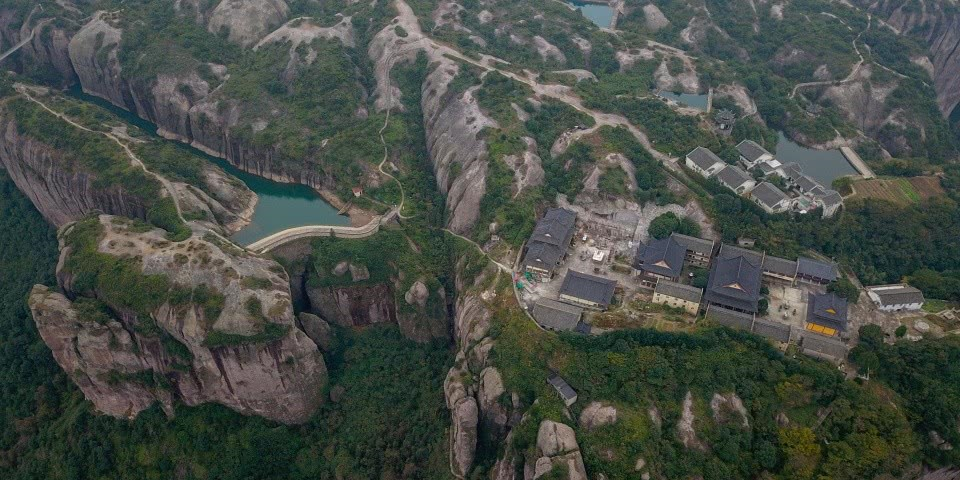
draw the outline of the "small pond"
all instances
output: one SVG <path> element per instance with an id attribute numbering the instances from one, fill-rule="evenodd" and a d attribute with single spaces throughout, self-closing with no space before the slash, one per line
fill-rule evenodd
<path id="1" fill-rule="evenodd" d="M 244 182 L 260 198 L 253 213 L 251 223 L 230 237 L 237 244 L 248 245 L 265 237 L 292 227 L 308 225 L 350 225 L 349 217 L 338 214 L 338 210 L 328 203 L 313 189 L 305 185 L 277 182 L 248 173 L 235 167 L 225 160 L 208 154 L 180 142 L 171 142 L 217 165 L 229 174 Z M 95 104 L 109 110 L 127 122 L 151 134 L 156 134 L 157 126 L 100 98 L 82 92 L 79 86 L 75 86 L 68 93 L 75 98 Z"/>
<path id="2" fill-rule="evenodd" d="M 708 94 L 689 94 L 685 93 L 677 94 L 666 90 L 662 90 L 657 94 L 661 97 L 698 110 L 705 111 L 707 110 L 708 102 Z"/>
<path id="3" fill-rule="evenodd" d="M 826 188 L 830 188 L 833 180 L 841 176 L 857 174 L 857 172 L 839 150 L 816 150 L 802 146 L 786 138 L 784 134 L 780 131 L 775 154 L 778 160 L 784 164 L 791 162 L 797 162 L 802 168 L 803 172 L 818 181 Z"/>
<path id="4" fill-rule="evenodd" d="M 601 28 L 609 28 L 612 22 L 614 11 L 608 4 L 592 3 L 572 0 L 568 2 L 581 11 L 584 16 Z"/>

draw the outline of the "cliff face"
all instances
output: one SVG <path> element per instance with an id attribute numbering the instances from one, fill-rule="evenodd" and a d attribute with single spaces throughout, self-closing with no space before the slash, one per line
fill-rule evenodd
<path id="1" fill-rule="evenodd" d="M 918 8 L 916 3 L 899 0 L 885 0 L 878 2 L 868 2 L 859 0 L 854 3 L 863 8 L 873 12 L 902 34 L 915 37 L 926 43 L 933 65 L 933 78 L 940 110 L 946 116 L 950 114 L 960 102 L 960 15 L 955 8 L 948 11 L 945 1 L 921 1 Z"/>
<path id="2" fill-rule="evenodd" d="M 64 162 L 62 153 L 19 132 L 15 122 L 8 113 L 0 110 L 0 163 L 7 171 L 19 189 L 27 195 L 35 206 L 48 221 L 58 227 L 79 219 L 91 212 L 107 212 L 132 218 L 146 219 L 146 210 L 139 200 L 127 194 L 118 186 L 106 188 L 94 187 L 95 175 L 89 172 L 67 170 L 63 166 Z"/>
<path id="3" fill-rule="evenodd" d="M 102 232 L 95 244 L 98 253 L 131 260 L 145 277 L 129 287 L 134 289 L 163 277 L 172 287 L 168 295 L 146 314 L 133 305 L 123 303 L 107 291 L 79 282 L 87 274 L 73 263 L 76 255 L 89 255 L 80 263 L 89 269 L 90 253 L 73 251 L 79 223 L 66 227 L 61 233 L 61 256 L 57 274 L 62 293 L 37 285 L 28 302 L 41 335 L 58 361 L 97 409 L 112 416 L 131 417 L 158 400 L 168 411 L 176 398 L 189 406 L 214 401 L 245 414 L 253 414 L 284 423 L 305 422 L 321 402 L 321 390 L 326 381 L 326 367 L 316 344 L 296 327 L 286 276 L 278 264 L 196 237 L 177 243 L 167 242 L 161 229 L 144 232 L 131 229 L 129 220 L 104 215 L 95 221 Z"/>
<path id="4" fill-rule="evenodd" d="M 7 170 L 17 187 L 26 194 L 41 213 L 49 222 L 58 227 L 77 220 L 93 212 L 99 212 L 145 220 L 147 215 L 142 199 L 128 193 L 119 185 L 105 186 L 97 182 L 98 173 L 86 170 L 65 158 L 70 152 L 64 152 L 23 133 L 18 127 L 13 114 L 5 108 L 0 108 L 0 166 Z M 249 223 L 249 217 L 257 201 L 257 196 L 242 183 L 215 166 L 208 164 L 201 169 L 203 191 L 195 185 L 172 182 L 183 212 L 208 221 L 201 222 L 207 227 L 232 232 Z"/>
<path id="5" fill-rule="evenodd" d="M 341 262 L 332 274 L 339 276 L 350 275 L 354 284 L 350 285 L 324 286 L 306 286 L 306 293 L 312 311 L 327 321 L 345 327 L 361 327 L 384 323 L 394 323 L 398 325 L 402 334 L 409 339 L 422 343 L 437 339 L 449 339 L 448 324 L 445 311 L 432 311 L 428 306 L 428 300 L 431 294 L 423 281 L 417 281 L 398 299 L 397 290 L 400 286 L 398 278 L 388 283 L 362 283 L 370 277 L 365 267 Z M 442 298 L 446 296 L 442 288 L 437 292 L 432 293 Z"/>

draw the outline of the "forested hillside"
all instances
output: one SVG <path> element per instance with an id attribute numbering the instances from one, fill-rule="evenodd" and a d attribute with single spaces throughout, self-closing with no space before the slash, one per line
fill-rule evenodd
<path id="1" fill-rule="evenodd" d="M 293 479 L 340 478 L 363 479 L 385 475 L 390 478 L 446 478 L 446 432 L 441 383 L 447 367 L 448 349 L 442 345 L 418 345 L 402 337 L 394 325 L 355 333 L 341 331 L 334 350 L 328 357 L 332 389 L 341 388 L 336 401 L 328 401 L 309 423 L 293 428 L 238 414 L 222 406 L 212 404 L 194 408 L 178 407 L 174 418 L 169 420 L 157 405 L 130 422 L 97 414 L 54 361 L 40 338 L 26 305 L 26 295 L 34 283 L 52 283 L 57 254 L 55 232 L 1 170 L 0 173 L 0 282 L 3 286 L 0 307 L 0 422 L 0 477 L 7 479 L 167 479 L 176 477 L 202 479 Z"/>

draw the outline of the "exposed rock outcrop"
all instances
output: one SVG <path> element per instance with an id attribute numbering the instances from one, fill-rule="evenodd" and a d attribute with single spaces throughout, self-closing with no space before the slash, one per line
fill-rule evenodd
<path id="1" fill-rule="evenodd" d="M 580 416 L 579 420 L 580 426 L 587 430 L 592 430 L 599 427 L 612 424 L 616 422 L 618 417 L 618 411 L 614 406 L 602 403 L 597 401 L 593 401 L 585 407 Z"/>
<path id="2" fill-rule="evenodd" d="M 707 451 L 707 446 L 698 436 L 694 426 L 695 416 L 693 409 L 693 398 L 692 394 L 689 390 L 683 400 L 681 417 L 677 423 L 677 436 L 686 448 Z"/>
<path id="3" fill-rule="evenodd" d="M 96 250 L 110 257 L 131 258 L 153 286 L 162 277 L 179 293 L 171 293 L 148 312 L 91 288 L 87 280 L 80 286 L 77 280 L 86 274 L 71 264 L 73 241 L 74 223 L 61 231 L 61 256 L 57 277 L 64 294 L 36 285 L 30 297 L 30 307 L 41 335 L 58 362 L 98 410 L 113 416 L 132 417 L 157 400 L 169 411 L 175 398 L 191 406 L 214 401 L 246 414 L 254 414 L 285 423 L 305 422 L 321 402 L 321 389 L 327 379 L 324 361 L 314 342 L 296 326 L 286 277 L 275 262 L 225 248 L 197 236 L 175 244 L 167 241 L 162 230 L 143 231 L 129 228 L 130 220 L 105 215 L 84 222 L 86 235 L 94 225 L 101 231 Z M 198 299 L 201 288 L 205 299 L 220 298 L 212 303 Z M 106 311 L 90 307 L 102 301 Z"/>
<path id="4" fill-rule="evenodd" d="M 308 285 L 307 294 L 313 309 L 325 319 L 339 325 L 349 327 L 370 325 L 384 323 L 397 323 L 397 315 L 393 292 L 388 284 L 377 284 L 375 285 L 365 285 L 330 287 L 312 287 Z"/>
<path id="5" fill-rule="evenodd" d="M 949 2 L 924 2 L 921 8 L 916 8 L 915 4 L 902 0 L 885 0 L 877 2 L 862 0 L 854 0 L 853 3 L 878 15 L 901 34 L 913 36 L 926 43 L 933 65 L 933 77 L 939 108 L 946 117 L 960 104 L 960 15 L 955 8 L 948 8 Z"/>
<path id="6" fill-rule="evenodd" d="M 566 469 L 566 478 L 570 480 L 587 480 L 587 475 L 573 429 L 567 425 L 549 420 L 545 420 L 539 426 L 536 451 L 538 456 L 532 466 L 528 465 L 525 469 L 525 480 L 535 480 L 544 476 L 551 472 L 556 468 Z"/>
<path id="7" fill-rule="evenodd" d="M 298 326 L 322 351 L 330 351 L 333 343 L 333 332 L 329 324 L 319 317 L 307 312 L 302 312 L 297 315 Z"/>
<path id="8" fill-rule="evenodd" d="M 218 34 L 224 30 L 228 33 L 227 38 L 231 41 L 245 46 L 252 45 L 262 38 L 273 28 L 279 25 L 286 19 L 289 10 L 286 4 L 281 0 L 222 0 L 213 11 L 207 26 L 208 31 Z"/>
<path id="9" fill-rule="evenodd" d="M 0 108 L 0 162 L 20 190 L 27 196 L 48 222 L 58 227 L 79 219 L 90 213 L 99 211 L 140 219 L 146 219 L 146 209 L 139 199 L 127 193 L 118 185 L 106 187 L 96 184 L 96 174 L 71 167 L 64 153 L 21 133 L 11 113 Z"/>

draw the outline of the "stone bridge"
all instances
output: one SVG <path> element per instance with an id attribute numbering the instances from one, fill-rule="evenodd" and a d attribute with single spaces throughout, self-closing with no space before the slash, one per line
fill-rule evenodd
<path id="1" fill-rule="evenodd" d="M 357 227 L 325 225 L 310 225 L 290 228 L 270 235 L 245 247 L 247 250 L 262 254 L 287 243 L 304 238 L 327 237 L 358 239 L 368 237 L 378 232 L 381 226 L 394 219 L 398 213 L 398 209 L 394 208 L 384 215 L 374 217 L 365 225 Z"/>

